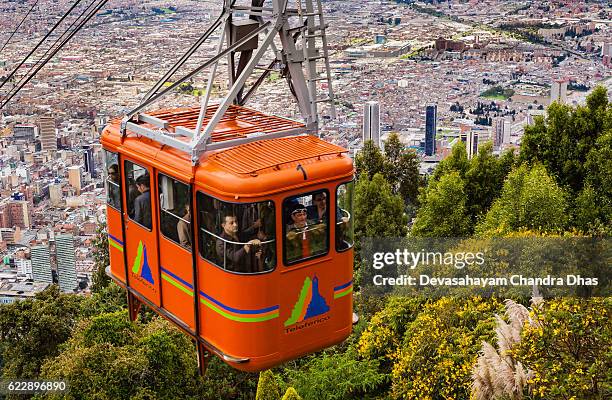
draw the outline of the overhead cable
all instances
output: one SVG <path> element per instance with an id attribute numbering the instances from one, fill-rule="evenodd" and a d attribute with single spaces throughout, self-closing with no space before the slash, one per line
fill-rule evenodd
<path id="1" fill-rule="evenodd" d="M 2 88 L 15 74 L 19 69 L 46 40 L 63 21 L 77 6 L 82 0 L 76 0 L 74 4 L 70 8 L 56 23 L 51 29 L 38 43 L 30 52 L 9 75 L 4 82 L 0 83 L 0 88 Z"/>
<path id="2" fill-rule="evenodd" d="M 73 36 L 101 9 L 109 0 L 100 0 L 95 8 L 89 12 L 89 13 L 69 35 L 68 37 L 63 40 L 60 44 L 37 68 L 28 78 L 28 79 L 19 86 L 4 102 L 0 104 L 0 109 L 2 109 L 40 70 L 46 65 Z"/>
<path id="3" fill-rule="evenodd" d="M 58 43 L 60 43 L 75 25 L 81 19 L 85 15 L 98 0 L 93 0 L 81 13 L 77 18 L 73 20 L 72 24 L 67 28 L 64 31 L 61 35 L 57 37 L 53 43 L 46 51 L 30 68 L 5 96 L 0 100 L 1 104 L 4 100 L 4 99 L 8 98 L 11 94 L 22 82 L 28 78 L 32 70 L 42 62 Z"/>
<path id="4" fill-rule="evenodd" d="M 23 23 L 27 18 L 37 4 L 39 0 L 36 0 L 32 6 L 25 15 L 15 29 L 11 34 L 8 39 L 0 49 L 0 54 L 8 44 L 15 34 L 19 29 Z"/>

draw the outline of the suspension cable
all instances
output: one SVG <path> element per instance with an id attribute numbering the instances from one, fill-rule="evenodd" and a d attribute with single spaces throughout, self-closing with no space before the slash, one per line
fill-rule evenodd
<path id="1" fill-rule="evenodd" d="M 41 61 L 45 59 L 49 53 L 70 31 L 75 25 L 95 3 L 98 0 L 93 0 L 81 13 L 72 23 L 69 27 L 64 30 L 64 31 L 53 43 L 46 51 L 30 68 L 24 75 L 2 99 L 0 99 L 0 105 L 4 100 L 4 99 L 8 98 L 13 91 L 28 77 L 30 73 Z"/>
<path id="2" fill-rule="evenodd" d="M 8 44 L 15 34 L 19 29 L 23 23 L 34 9 L 38 2 L 38 0 L 36 0 L 32 6 L 25 15 L 15 29 L 11 34 L 8 39 L 0 49 L 0 54 Z"/>
<path id="3" fill-rule="evenodd" d="M 0 83 L 0 88 L 2 88 L 15 74 L 18 70 L 46 40 L 55 30 L 63 21 L 77 6 L 82 0 L 76 0 L 74 4 L 70 8 L 56 23 L 51 29 L 38 43 L 30 52 L 19 64 L 9 75 L 4 82 Z"/>
<path id="4" fill-rule="evenodd" d="M 0 105 L 1 110 L 40 70 L 46 65 L 73 36 L 108 2 L 108 0 L 99 0 L 98 5 L 92 10 L 89 13 L 84 20 L 82 20 L 76 28 L 71 32 L 67 38 L 63 40 L 60 44 L 43 62 L 28 78 L 25 82 L 24 82 Z"/>

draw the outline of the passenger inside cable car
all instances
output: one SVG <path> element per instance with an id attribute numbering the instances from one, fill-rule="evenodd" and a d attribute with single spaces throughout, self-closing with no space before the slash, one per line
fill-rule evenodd
<path id="1" fill-rule="evenodd" d="M 239 273 L 252 273 L 265 272 L 274 269 L 276 261 L 274 248 L 275 244 L 274 223 L 274 206 L 272 202 L 265 202 L 242 204 L 235 204 L 223 202 L 198 192 L 197 198 L 201 224 L 200 249 L 204 249 L 202 256 L 224 270 Z"/>

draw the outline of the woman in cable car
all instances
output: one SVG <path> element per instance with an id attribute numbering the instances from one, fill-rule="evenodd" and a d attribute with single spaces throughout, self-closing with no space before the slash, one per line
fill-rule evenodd
<path id="1" fill-rule="evenodd" d="M 107 171 L 108 232 L 111 258 L 110 275 L 129 292 L 131 317 L 135 319 L 139 303 L 146 304 L 196 339 L 202 358 L 206 352 L 215 354 L 234 367 L 246 371 L 259 371 L 340 342 L 350 334 L 353 321 L 352 305 L 353 225 L 352 215 L 353 165 L 345 149 L 306 135 L 255 141 L 207 153 L 193 166 L 187 154 L 131 132 L 122 137 L 119 122 L 115 121 L 104 130 L 101 141 L 105 150 Z M 269 117 L 278 123 L 289 122 L 277 117 Z M 174 117 L 183 111 L 173 111 Z"/>

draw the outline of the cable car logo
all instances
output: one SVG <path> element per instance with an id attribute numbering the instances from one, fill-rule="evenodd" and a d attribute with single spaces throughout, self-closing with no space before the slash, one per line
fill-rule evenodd
<path id="1" fill-rule="evenodd" d="M 154 285 L 154 281 L 148 261 L 146 245 L 143 245 L 143 241 L 140 241 L 139 244 L 132 268 L 132 273 L 138 275 L 140 272 L 140 277 L 152 285 Z"/>
<path id="2" fill-rule="evenodd" d="M 304 321 L 305 320 L 320 316 L 330 311 L 330 309 L 326 302 L 324 297 L 319 293 L 318 278 L 316 276 L 311 280 L 310 276 L 305 278 L 298 300 L 296 302 L 289 318 L 284 322 L 284 326 L 287 327 Z M 305 324 L 292 329 L 284 329 L 287 333 L 310 326 L 312 324 Z M 329 319 L 329 315 L 325 318 L 320 318 L 317 320 L 313 321 L 313 324 L 323 322 Z"/>

